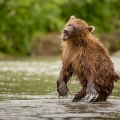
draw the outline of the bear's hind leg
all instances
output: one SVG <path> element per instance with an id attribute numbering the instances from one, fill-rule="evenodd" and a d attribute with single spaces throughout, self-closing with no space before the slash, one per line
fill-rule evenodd
<path id="1" fill-rule="evenodd" d="M 99 97 L 99 93 L 97 92 L 96 87 L 94 84 L 88 84 L 87 86 L 86 93 L 85 97 L 80 100 L 83 102 L 96 102 Z"/>
<path id="2" fill-rule="evenodd" d="M 86 89 L 84 88 L 82 88 L 75 96 L 72 101 L 72 102 L 76 102 L 81 101 L 81 99 L 85 97 L 86 93 Z"/>

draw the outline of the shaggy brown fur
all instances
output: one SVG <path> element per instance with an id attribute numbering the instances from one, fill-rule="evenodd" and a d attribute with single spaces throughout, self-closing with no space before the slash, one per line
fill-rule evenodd
<path id="1" fill-rule="evenodd" d="M 60 74 L 59 78 L 57 81 L 57 90 L 59 94 L 59 96 L 63 96 L 67 95 L 68 90 L 67 85 L 67 83 L 72 75 L 75 75 L 80 82 L 82 87 L 82 88 L 75 96 L 73 100 L 74 102 L 79 101 L 91 102 L 98 101 L 106 101 L 109 95 L 111 94 L 114 87 L 114 81 L 116 81 L 120 78 L 115 72 L 113 67 L 113 63 L 111 61 L 109 57 L 108 52 L 104 46 L 99 42 L 97 38 L 93 37 L 91 33 L 94 29 L 94 27 L 93 26 L 89 26 L 83 21 L 79 19 L 77 19 L 73 16 L 72 15 L 70 19 L 64 28 L 63 33 L 61 39 L 61 45 L 63 49 L 62 56 L 62 63 L 63 65 Z"/>

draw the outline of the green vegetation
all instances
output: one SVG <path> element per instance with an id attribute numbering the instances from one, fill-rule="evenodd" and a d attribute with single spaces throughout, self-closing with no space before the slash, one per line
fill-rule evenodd
<path id="1" fill-rule="evenodd" d="M 120 10 L 119 12 L 120 5 L 120 1 L 118 0 L 99 0 L 101 1 L 95 0 L 43 0 L 0 0 L 0 52 L 9 54 L 20 55 L 27 55 L 31 54 L 31 45 L 33 41 L 37 37 L 49 32 L 60 32 L 62 29 L 66 21 L 68 21 L 68 20 L 71 15 L 75 15 L 75 16 L 85 20 L 90 25 L 92 25 L 96 27 L 96 33 L 94 34 L 100 34 L 104 33 L 116 35 L 116 33 L 120 33 Z M 116 37 L 114 38 L 118 41 L 115 43 L 120 44 L 120 40 Z M 117 49 L 119 49 L 120 45 Z"/>

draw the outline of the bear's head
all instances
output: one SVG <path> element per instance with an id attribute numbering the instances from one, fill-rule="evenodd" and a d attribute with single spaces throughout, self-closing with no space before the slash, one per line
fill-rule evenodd
<path id="1" fill-rule="evenodd" d="M 64 41 L 69 40 L 73 40 L 77 39 L 78 41 L 78 37 L 80 39 L 84 39 L 86 35 L 87 35 L 93 31 L 94 31 L 94 27 L 92 26 L 88 26 L 87 23 L 86 24 L 83 20 L 75 18 L 75 16 L 71 16 L 70 19 L 65 26 L 62 32 L 62 37 L 60 38 Z"/>

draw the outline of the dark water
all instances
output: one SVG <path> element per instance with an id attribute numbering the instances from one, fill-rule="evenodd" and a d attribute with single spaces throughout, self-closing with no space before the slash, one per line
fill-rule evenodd
<path id="1" fill-rule="evenodd" d="M 79 84 L 75 81 L 73 80 L 76 78 L 72 78 L 69 83 L 69 93 L 68 97 L 62 98 L 58 98 L 58 95 L 56 91 L 56 81 L 58 77 L 61 66 L 61 63 L 60 58 L 51 58 L 47 58 L 14 60 L 1 60 L 0 63 L 0 120 L 105 120 L 114 119 L 119 120 L 120 118 L 120 85 L 115 83 L 115 87 L 113 92 L 111 96 L 109 98 L 107 102 L 89 103 L 84 103 L 80 102 L 76 103 L 71 102 L 72 98 L 73 98 L 75 93 L 80 89 Z M 115 63 L 115 67 L 117 72 L 120 72 L 120 58 L 112 58 L 113 62 Z"/>

